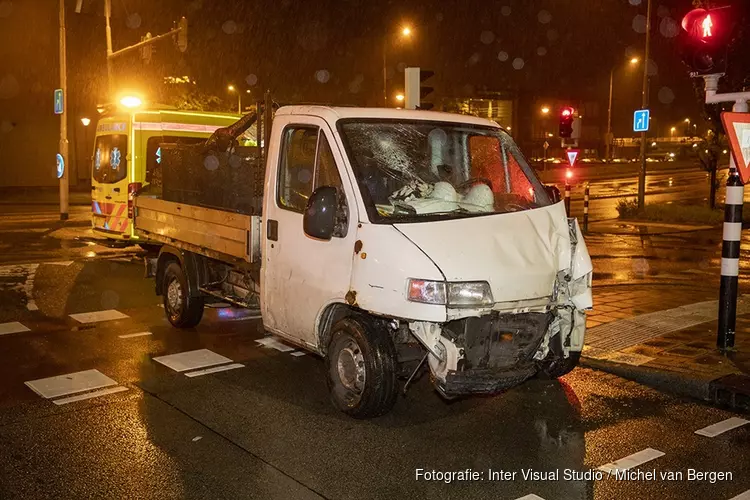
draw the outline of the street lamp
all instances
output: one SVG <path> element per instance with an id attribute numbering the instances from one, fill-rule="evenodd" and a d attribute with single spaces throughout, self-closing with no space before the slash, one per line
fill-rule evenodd
<path id="1" fill-rule="evenodd" d="M 550 110 L 550 108 L 546 106 L 543 106 L 541 109 L 542 114 L 548 114 Z"/>
<path id="2" fill-rule="evenodd" d="M 616 66 L 613 66 L 610 73 L 609 95 L 608 116 L 605 160 L 610 161 L 611 145 L 613 141 L 612 126 L 612 112 L 613 90 L 613 82 Z M 632 57 L 629 61 L 630 65 L 638 64 L 640 60 L 638 57 Z"/>
<path id="3" fill-rule="evenodd" d="M 400 102 L 404 101 L 405 97 L 403 94 L 397 94 L 395 97 L 396 100 Z"/>
<path id="4" fill-rule="evenodd" d="M 88 127 L 91 121 L 89 118 L 85 117 L 81 118 L 81 120 L 84 127 Z"/>
<path id="5" fill-rule="evenodd" d="M 238 114 L 242 114 L 241 93 L 242 92 L 237 92 L 238 98 Z M 231 93 L 236 91 L 236 90 L 235 86 L 230 84 L 229 86 L 228 84 L 227 90 Z"/>
<path id="6" fill-rule="evenodd" d="M 389 37 L 387 34 L 383 39 L 383 66 L 382 70 L 383 74 L 383 86 L 384 106 L 388 107 L 387 90 L 387 52 Z M 412 33 L 412 29 L 408 26 L 403 26 L 400 32 L 401 38 L 409 38 Z"/>
<path id="7" fill-rule="evenodd" d="M 670 132 L 670 138 L 673 138 L 674 136 L 674 132 L 676 131 L 676 127 L 671 127 Z"/>

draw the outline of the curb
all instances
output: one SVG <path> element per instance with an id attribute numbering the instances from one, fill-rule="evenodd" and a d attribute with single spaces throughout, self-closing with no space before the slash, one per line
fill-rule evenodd
<path id="1" fill-rule="evenodd" d="M 723 376 L 715 379 L 695 378 L 682 374 L 641 366 L 636 366 L 585 357 L 581 357 L 581 366 L 613 374 L 661 391 L 700 400 L 718 407 L 744 413 L 750 413 L 750 376 L 737 374 Z"/>

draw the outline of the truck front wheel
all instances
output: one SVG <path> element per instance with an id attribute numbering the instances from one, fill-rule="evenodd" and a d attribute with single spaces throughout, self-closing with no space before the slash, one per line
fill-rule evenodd
<path id="1" fill-rule="evenodd" d="M 327 365 L 327 380 L 333 404 L 344 413 L 356 418 L 369 418 L 387 413 L 394 406 L 398 392 L 396 374 L 396 350 L 392 340 L 387 332 L 376 328 L 366 320 L 350 317 L 342 320 L 334 325 L 326 357 Z"/>
<path id="2" fill-rule="evenodd" d="M 202 297 L 191 297 L 188 290 L 187 278 L 181 266 L 175 262 L 170 262 L 164 273 L 163 285 L 164 287 L 162 292 L 164 307 L 168 319 L 172 325 L 178 328 L 190 328 L 195 326 L 201 321 L 204 307 L 204 302 Z"/>

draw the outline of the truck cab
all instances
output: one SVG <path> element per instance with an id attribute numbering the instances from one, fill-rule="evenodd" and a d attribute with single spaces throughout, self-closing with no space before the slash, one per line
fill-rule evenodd
<path id="1" fill-rule="evenodd" d="M 194 326 L 205 296 L 222 296 L 216 283 L 231 280 L 231 301 L 238 303 L 239 274 L 245 277 L 247 297 L 256 297 L 265 330 L 322 356 L 327 362 L 327 379 L 335 406 L 350 415 L 364 419 L 389 411 L 402 384 L 426 368 L 437 391 L 445 397 L 501 392 L 538 374 L 559 377 L 575 368 L 584 344 L 585 311 L 592 307 L 590 258 L 576 220 L 568 218 L 558 195 L 542 184 L 508 133 L 494 122 L 469 116 L 426 111 L 312 106 L 281 107 L 275 114 L 266 155 L 261 213 L 242 216 L 204 212 L 192 206 L 184 230 L 155 223 L 166 218 L 147 214 L 141 224 L 151 236 L 162 232 L 172 242 L 152 265 L 169 320 L 179 327 Z M 144 200 L 144 214 L 169 209 L 171 221 L 187 207 L 163 207 Z M 234 255 L 222 257 L 233 247 Z"/>

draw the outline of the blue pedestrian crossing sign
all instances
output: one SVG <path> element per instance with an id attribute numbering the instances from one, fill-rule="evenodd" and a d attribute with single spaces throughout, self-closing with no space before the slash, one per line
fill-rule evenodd
<path id="1" fill-rule="evenodd" d="M 633 132 L 645 132 L 649 130 L 650 114 L 650 110 L 646 109 L 641 110 L 634 111 L 634 117 Z"/>
<path id="2" fill-rule="evenodd" d="M 54 114 L 63 114 L 64 105 L 63 104 L 63 89 L 56 89 L 54 92 Z"/>
<path id="3" fill-rule="evenodd" d="M 65 164 L 64 159 L 62 155 L 58 153 L 56 156 L 57 178 L 59 179 L 63 177 L 65 169 Z"/>

